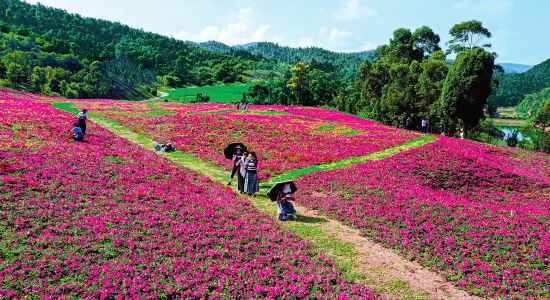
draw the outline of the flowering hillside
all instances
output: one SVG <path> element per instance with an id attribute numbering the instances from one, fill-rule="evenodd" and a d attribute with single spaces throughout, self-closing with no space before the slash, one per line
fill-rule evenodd
<path id="1" fill-rule="evenodd" d="M 541 153 L 522 151 L 448 138 L 441 138 L 436 142 L 378 161 L 368 162 L 345 169 L 313 173 L 296 180 L 300 188 L 298 198 L 307 206 L 322 210 L 327 214 L 361 229 L 365 235 L 392 248 L 399 250 L 402 254 L 440 272 L 474 294 L 485 296 L 529 297 L 544 298 L 550 295 L 550 275 L 548 267 L 550 260 L 550 179 L 549 175 L 550 157 Z"/>
<path id="2" fill-rule="evenodd" d="M 184 105 L 171 103 L 139 104 L 126 102 L 103 100 L 94 101 L 75 101 L 74 106 L 81 108 L 85 107 L 102 117 L 116 121 L 135 132 L 152 138 L 160 142 L 170 141 L 176 143 L 181 151 L 190 152 L 207 162 L 218 166 L 230 167 L 222 151 L 227 144 L 240 140 L 259 154 L 262 180 L 290 170 L 339 160 L 345 158 L 364 155 L 406 142 L 420 136 L 419 134 L 394 128 L 346 114 L 326 109 L 298 107 L 266 106 L 250 106 L 248 111 L 237 110 L 232 106 L 220 104 L 196 104 Z"/>
<path id="3" fill-rule="evenodd" d="M 146 149 L 140 148 L 92 123 L 88 143 L 68 142 L 66 130 L 75 117 L 54 108 L 46 101 L 67 102 L 75 108 L 88 108 L 96 117 L 117 122 L 127 130 L 164 142 L 176 142 L 179 151 L 190 152 L 211 165 L 228 167 L 222 151 L 227 143 L 241 141 L 260 154 L 263 179 L 276 175 L 287 176 L 300 168 L 331 162 L 336 169 L 314 172 L 294 179 L 298 187 L 297 202 L 359 229 L 363 235 L 439 273 L 474 296 L 512 298 L 545 298 L 550 296 L 550 226 L 550 157 L 546 154 L 443 137 L 432 137 L 435 141 L 380 160 L 371 160 L 342 168 L 344 159 L 371 154 L 375 158 L 389 148 L 419 138 L 420 134 L 393 128 L 345 114 L 318 108 L 269 106 L 252 106 L 249 111 L 240 111 L 223 104 L 136 103 L 110 100 L 74 101 L 3 91 L 0 95 L 0 235 L 0 298 L 25 294 L 40 298 L 48 296 L 87 297 L 113 296 L 119 292 L 130 297 L 226 297 L 231 296 L 268 298 L 316 296 L 320 298 L 379 297 L 365 287 L 348 283 L 325 255 L 313 255 L 310 244 L 285 231 L 269 217 L 258 212 L 245 198 L 237 197 L 206 177 L 180 167 Z M 308 172 L 295 172 L 295 177 Z"/>
<path id="4" fill-rule="evenodd" d="M 285 231 L 266 215 L 260 213 L 244 198 L 236 196 L 205 177 L 176 165 L 91 123 L 89 127 L 94 133 L 86 144 L 67 141 L 67 127 L 75 117 L 51 107 L 48 103 L 36 101 L 32 95 L 17 95 L 1 90 L 0 98 L 0 298 L 58 298 L 139 298 L 282 298 L 379 298 L 366 287 L 347 283 L 326 256 L 313 254 L 308 243 Z"/>

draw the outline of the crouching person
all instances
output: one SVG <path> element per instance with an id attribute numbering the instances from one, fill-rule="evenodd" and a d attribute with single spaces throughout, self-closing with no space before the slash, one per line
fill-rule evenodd
<path id="1" fill-rule="evenodd" d="M 288 220 L 291 218 L 295 220 L 296 219 L 297 219 L 296 211 L 291 201 L 293 199 L 291 195 L 288 195 L 284 197 L 279 201 L 278 202 L 278 207 L 279 215 L 278 219 L 282 221 Z"/>
<path id="2" fill-rule="evenodd" d="M 79 127 L 78 123 L 73 123 L 73 127 L 70 131 L 73 135 L 74 142 L 75 141 L 85 142 L 84 141 L 84 133 L 81 128 L 82 127 Z"/>

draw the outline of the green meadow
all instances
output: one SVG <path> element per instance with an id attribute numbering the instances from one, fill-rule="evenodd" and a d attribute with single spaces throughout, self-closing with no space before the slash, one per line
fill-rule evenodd
<path id="1" fill-rule="evenodd" d="M 247 92 L 250 87 L 257 83 L 252 82 L 248 82 L 246 83 L 236 83 L 224 85 L 214 86 L 190 87 L 180 88 L 172 90 L 167 90 L 168 95 L 165 99 L 182 101 L 187 102 L 191 102 L 195 99 L 197 94 L 202 93 L 206 93 L 210 98 L 210 102 L 229 103 L 233 103 L 242 99 L 242 93 Z"/>

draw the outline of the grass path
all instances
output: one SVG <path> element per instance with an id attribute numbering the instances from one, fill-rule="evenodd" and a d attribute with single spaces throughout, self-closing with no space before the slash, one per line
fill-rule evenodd
<path id="1" fill-rule="evenodd" d="M 371 160 L 383 159 L 390 156 L 410 149 L 415 148 L 436 140 L 437 139 L 433 136 L 424 135 L 420 137 L 402 144 L 398 145 L 375 152 L 363 156 L 346 158 L 341 160 L 330 163 L 310 166 L 305 168 L 295 169 L 270 179 L 269 183 L 273 183 L 283 181 L 292 180 L 306 174 L 324 170 L 331 170 L 339 168 L 344 168 L 354 164 L 357 164 Z"/>
<path id="2" fill-rule="evenodd" d="M 329 219 L 316 211 L 295 203 L 295 207 L 299 213 L 298 221 L 280 222 L 282 226 L 314 244 L 313 251 L 325 254 L 334 259 L 338 267 L 345 272 L 347 277 L 354 282 L 364 284 L 372 288 L 389 299 L 474 299 L 464 291 L 459 290 L 439 275 L 423 268 L 417 263 L 406 260 L 393 251 L 382 246 L 361 235 L 359 230 L 347 226 L 336 220 Z M 400 152 L 421 146 L 435 140 L 433 136 L 423 136 L 412 141 L 363 156 L 345 159 L 332 163 L 293 170 L 274 178 L 262 186 L 267 186 L 273 182 L 293 179 L 305 174 L 321 170 L 327 170 L 345 167 L 369 160 L 382 159 Z M 207 163 L 196 158 L 191 154 L 177 151 L 172 153 L 156 152 L 160 155 L 165 156 L 177 163 L 207 176 L 217 183 L 224 184 L 228 181 L 229 174 L 224 169 Z M 158 143 L 149 137 L 138 134 L 111 120 L 101 118 L 93 114 L 89 114 L 90 119 L 99 125 L 128 140 L 150 150 Z M 276 218 L 277 212 L 276 205 L 263 193 L 255 198 L 248 197 L 250 202 L 260 211 Z M 53 106 L 73 113 L 78 112 L 70 103 L 52 103 Z M 231 187 L 236 191 L 235 184 Z"/>

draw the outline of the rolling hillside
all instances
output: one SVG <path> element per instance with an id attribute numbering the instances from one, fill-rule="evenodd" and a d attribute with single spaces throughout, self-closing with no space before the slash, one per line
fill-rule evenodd
<path id="1" fill-rule="evenodd" d="M 536 93 L 543 89 L 543 88 L 550 87 L 550 59 L 534 66 L 524 73 L 513 73 L 500 75 L 499 78 L 500 83 L 497 89 L 493 91 L 492 95 L 490 96 L 489 101 L 499 106 L 515 106 L 523 99 L 526 94 Z"/>
<path id="2" fill-rule="evenodd" d="M 349 294 L 376 300 L 379 296 L 398 298 L 414 295 L 419 298 L 442 297 L 429 287 L 444 284 L 454 297 L 549 297 L 544 274 L 549 253 L 547 225 L 550 187 L 549 157 L 541 153 L 407 131 L 334 111 L 312 107 L 250 106 L 247 112 L 222 104 L 141 103 L 116 100 L 73 100 L 0 90 L 0 181 L 0 226 L 5 243 L 1 244 L 2 261 L 10 267 L 0 269 L 3 280 L 0 296 L 115 296 L 120 290 L 131 295 L 209 297 L 226 294 L 256 297 L 281 295 L 269 278 L 282 275 L 279 284 L 308 287 L 296 290 L 296 294 L 331 298 Z M 221 150 L 230 142 L 241 141 L 258 154 L 262 190 L 259 197 L 238 197 L 226 184 L 231 166 Z M 274 222 L 276 207 L 264 193 L 274 182 L 294 179 L 299 187 L 296 203 L 300 213 L 298 220 L 284 225 Z M 378 251 L 400 254 L 392 260 L 412 260 L 418 265 L 389 272 L 396 261 L 386 261 L 379 274 L 365 271 L 376 262 L 363 263 L 366 257 L 375 255 L 350 244 L 349 235 L 342 230 L 358 230 L 353 241 L 371 242 Z M 90 133 L 85 144 L 68 141 L 65 131 L 81 107 L 89 108 Z M 153 148 L 157 142 L 176 142 L 177 152 L 155 155 Z M 106 267 L 97 283 L 97 260 Z M 422 273 L 420 285 L 406 276 Z M 219 286 L 214 278 L 229 280 L 232 284 Z M 31 283 L 42 285 L 48 289 L 36 292 Z M 38 107 L 43 113 L 38 118 L 31 112 Z M 255 289 L 242 288 L 244 283 L 257 285 Z M 16 272 L 15 265 L 26 271 Z"/>
<path id="3" fill-rule="evenodd" d="M 277 62 L 288 64 L 294 64 L 299 60 L 317 67 L 323 70 L 335 71 L 340 75 L 345 77 L 354 76 L 359 66 L 365 59 L 369 58 L 371 52 L 341 53 L 331 51 L 316 47 L 298 48 L 288 47 L 269 42 L 262 42 L 252 43 L 232 47 L 215 41 L 211 41 L 197 44 L 204 49 L 220 53 L 231 53 L 244 50 L 253 55 Z"/>

